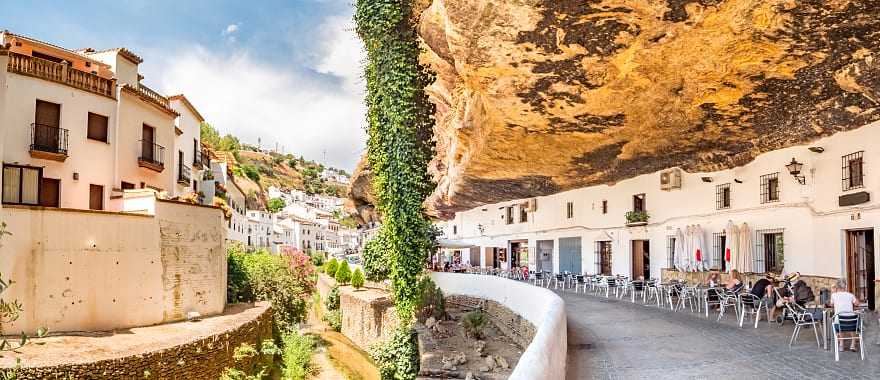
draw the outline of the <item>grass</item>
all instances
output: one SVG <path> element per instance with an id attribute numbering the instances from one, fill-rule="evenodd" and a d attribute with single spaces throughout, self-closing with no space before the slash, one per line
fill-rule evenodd
<path id="1" fill-rule="evenodd" d="M 304 380 L 314 373 L 316 369 L 312 361 L 312 357 L 315 351 L 316 345 L 316 341 L 314 337 L 310 335 L 304 335 L 296 332 L 292 332 L 283 336 L 282 371 L 282 378 L 286 380 Z"/>

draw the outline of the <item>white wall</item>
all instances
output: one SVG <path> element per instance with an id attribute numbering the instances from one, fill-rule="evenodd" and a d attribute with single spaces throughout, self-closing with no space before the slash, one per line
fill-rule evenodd
<path id="1" fill-rule="evenodd" d="M 446 237 L 458 242 L 485 247 L 508 247 L 509 240 L 528 239 L 530 247 L 534 247 L 537 240 L 554 239 L 553 268 L 558 269 L 559 237 L 582 237 L 582 270 L 587 273 L 595 273 L 594 254 L 595 241 L 611 239 L 613 246 L 612 270 L 616 274 L 631 275 L 630 240 L 647 238 L 650 242 L 651 276 L 659 276 L 661 268 L 666 267 L 666 236 L 690 224 L 701 224 L 711 253 L 711 233 L 722 232 L 729 219 L 738 224 L 745 222 L 753 229 L 784 228 L 786 270 L 821 276 L 840 277 L 845 276 L 843 231 L 847 229 L 875 228 L 875 247 L 880 247 L 880 204 L 877 198 L 880 185 L 880 144 L 880 122 L 856 130 L 840 133 L 804 146 L 792 147 L 763 154 L 745 166 L 712 173 L 683 173 L 681 190 L 661 191 L 657 172 L 622 181 L 612 186 L 593 186 L 537 198 L 537 209 L 525 223 L 504 224 L 502 207 L 526 202 L 521 200 L 492 204 L 457 213 L 453 219 L 442 224 Z M 864 188 L 847 191 L 841 189 L 841 156 L 864 150 Z M 646 227 L 626 228 L 624 214 L 632 208 L 632 195 L 645 193 L 650 222 Z M 780 202 L 760 204 L 760 176 L 779 171 Z M 838 207 L 838 196 L 866 190 L 872 197 L 871 202 L 851 207 Z M 716 185 L 731 183 L 731 208 L 724 210 L 716 210 Z M 784 167 L 793 157 L 802 163 L 807 185 L 801 186 Z M 574 217 L 568 220 L 565 213 L 567 202 L 574 202 Z M 601 200 L 609 201 L 608 215 L 601 212 Z M 824 153 L 814 153 L 808 150 L 811 145 L 825 148 Z M 702 182 L 701 177 L 712 177 L 712 183 Z M 452 235 L 453 226 L 457 226 L 458 234 Z M 880 263 L 880 251 L 874 261 Z"/>
<path id="2" fill-rule="evenodd" d="M 4 333 L 32 332 L 39 327 L 46 327 L 55 332 L 108 330 L 148 325 L 183 319 L 187 311 L 197 311 L 203 315 L 222 313 L 225 302 L 226 268 L 223 241 L 222 212 L 215 208 L 158 201 L 155 206 L 156 216 L 66 209 L 45 209 L 37 207 L 7 206 L 0 211 L 0 219 L 7 223 L 11 236 L 3 237 L 0 258 L 0 274 L 16 282 L 3 296 L 10 300 L 17 299 L 22 303 L 24 311 L 18 321 L 4 327 Z"/>
<path id="3" fill-rule="evenodd" d="M 135 95 L 122 91 L 119 120 L 120 130 L 118 142 L 118 160 L 119 180 L 131 183 L 140 188 L 140 182 L 144 182 L 146 186 L 160 189 L 174 196 L 174 186 L 177 172 L 174 166 L 174 139 L 176 135 L 174 129 L 175 116 L 159 110 L 156 106 L 151 105 L 140 99 Z M 143 127 L 144 123 L 155 129 L 154 141 L 165 148 L 163 157 L 164 169 L 161 173 L 138 165 L 138 159 L 142 152 Z"/>
<path id="4" fill-rule="evenodd" d="M 200 144 L 200 126 L 201 122 L 195 114 L 184 104 L 183 100 L 178 98 L 170 101 L 172 108 L 180 114 L 175 123 L 177 127 L 182 131 L 182 134 L 176 136 L 172 155 L 174 164 L 175 195 L 179 195 L 194 191 L 192 184 L 192 179 L 200 179 L 201 170 L 198 170 L 193 163 L 195 155 L 193 142 L 196 141 L 195 149 L 201 149 Z M 178 177 L 178 151 L 184 152 L 184 165 L 190 168 L 190 175 L 191 179 L 189 184 L 185 185 L 176 182 Z"/>
<path id="5" fill-rule="evenodd" d="M 496 301 L 532 323 L 536 329 L 535 336 L 520 358 L 509 379 L 516 380 L 565 379 L 567 353 L 567 321 L 564 302 L 559 296 L 547 289 L 495 276 L 433 272 L 431 276 L 433 280 L 446 296 L 460 295 Z"/>

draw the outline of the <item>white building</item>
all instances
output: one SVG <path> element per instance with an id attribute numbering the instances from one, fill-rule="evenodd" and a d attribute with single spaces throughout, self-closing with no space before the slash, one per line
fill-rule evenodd
<path id="1" fill-rule="evenodd" d="M 457 245 L 464 264 L 493 267 L 527 266 L 533 270 L 566 271 L 652 277 L 661 277 L 661 270 L 674 267 L 675 233 L 695 225 L 701 226 L 706 267 L 727 269 L 725 227 L 731 222 L 738 226 L 747 223 L 753 256 L 743 272 L 799 272 L 810 276 L 846 279 L 855 293 L 862 298 L 874 300 L 879 277 L 874 263 L 880 262 L 877 251 L 880 222 L 880 202 L 871 195 L 880 189 L 880 130 L 879 122 L 852 131 L 839 133 L 804 146 L 791 147 L 762 154 L 749 164 L 728 170 L 708 173 L 688 173 L 675 169 L 643 175 L 608 186 L 593 186 L 541 197 L 489 204 L 456 214 L 453 220 L 441 223 L 449 246 Z M 644 210 L 650 216 L 647 223 L 627 224 L 626 212 Z M 792 158 L 803 165 L 797 178 L 788 172 Z"/>
<path id="2" fill-rule="evenodd" d="M 265 211 L 259 210 L 247 210 L 247 230 L 246 245 L 251 248 L 272 248 L 272 236 L 274 232 L 275 220 L 274 216 Z"/>
<path id="3" fill-rule="evenodd" d="M 246 200 L 244 192 L 235 182 L 227 161 L 223 160 L 210 161 L 212 180 L 208 180 L 202 181 L 202 188 L 212 187 L 217 189 L 216 196 L 225 200 L 232 211 L 231 217 L 227 221 L 227 239 L 233 241 L 237 241 L 247 245 L 247 233 Z"/>

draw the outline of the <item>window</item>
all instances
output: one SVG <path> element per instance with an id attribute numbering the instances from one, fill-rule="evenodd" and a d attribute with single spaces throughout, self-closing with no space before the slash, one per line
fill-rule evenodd
<path id="1" fill-rule="evenodd" d="M 103 210 L 103 186 L 99 185 L 90 184 L 90 188 L 89 207 L 92 210 Z"/>
<path id="2" fill-rule="evenodd" d="M 711 269 L 718 270 L 722 271 L 722 272 L 726 271 L 726 236 L 724 232 L 718 233 L 713 233 L 713 249 L 711 259 Z"/>
<path id="3" fill-rule="evenodd" d="M 121 183 L 121 189 L 124 190 L 131 190 L 135 189 L 135 185 L 134 184 L 123 181 Z"/>
<path id="4" fill-rule="evenodd" d="M 636 212 L 644 212 L 646 209 L 645 198 L 645 194 L 638 194 L 633 196 L 633 211 Z"/>
<path id="5" fill-rule="evenodd" d="M 775 202 L 779 201 L 779 186 L 778 171 L 777 173 L 767 174 L 760 177 L 761 191 L 761 203 L 766 203 Z"/>
<path id="6" fill-rule="evenodd" d="M 675 269 L 675 244 L 676 240 L 675 236 L 671 235 L 667 237 L 666 241 L 666 245 L 667 259 L 666 268 L 671 269 Z"/>
<path id="7" fill-rule="evenodd" d="M 731 207 L 731 194 L 730 183 L 724 183 L 716 186 L 716 209 L 718 210 L 727 209 Z"/>
<path id="8" fill-rule="evenodd" d="M 607 214 L 608 212 L 608 202 L 607 200 L 603 200 L 602 203 L 602 214 Z"/>
<path id="9" fill-rule="evenodd" d="M 769 272 L 782 273 L 784 266 L 784 229 L 766 229 L 766 230 L 756 230 L 756 254 L 754 260 L 754 268 L 757 273 Z"/>
<path id="10" fill-rule="evenodd" d="M 611 275 L 611 264 L 612 254 L 611 241 L 597 241 L 596 244 L 595 258 L 596 268 L 596 273 L 603 275 Z"/>
<path id="11" fill-rule="evenodd" d="M 526 205 L 520 205 L 519 208 L 519 223 L 523 223 L 528 221 L 528 214 L 527 210 L 528 210 Z"/>
<path id="12" fill-rule="evenodd" d="M 863 151 L 859 151 L 842 157 L 842 190 L 846 191 L 858 188 L 862 188 L 864 185 L 863 180 L 864 176 Z"/>
<path id="13" fill-rule="evenodd" d="M 513 206 L 507 206 L 505 209 L 505 218 L 506 224 L 513 224 L 514 221 Z"/>
<path id="14" fill-rule="evenodd" d="M 89 112 L 88 114 L 87 137 L 89 139 L 104 142 L 108 142 L 108 117 Z"/>
<path id="15" fill-rule="evenodd" d="M 453 228 L 453 235 L 456 235 L 457 233 L 457 226 L 454 225 Z"/>
<path id="16" fill-rule="evenodd" d="M 39 205 L 40 183 L 43 169 L 30 167 L 10 165 L 3 165 L 3 185 L 2 202 L 12 204 Z"/>
<path id="17" fill-rule="evenodd" d="M 574 213 L 573 210 L 573 202 L 567 202 L 566 205 L 566 218 L 570 219 L 573 218 Z"/>

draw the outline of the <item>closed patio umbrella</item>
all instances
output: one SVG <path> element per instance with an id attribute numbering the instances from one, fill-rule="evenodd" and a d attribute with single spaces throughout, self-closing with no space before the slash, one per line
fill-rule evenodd
<path id="1" fill-rule="evenodd" d="M 674 260 L 674 264 L 675 268 L 679 271 L 685 271 L 685 257 L 686 253 L 685 246 L 685 235 L 679 227 L 675 233 Z"/>
<path id="2" fill-rule="evenodd" d="M 737 263 L 737 268 L 740 272 L 747 273 L 752 273 L 755 269 L 753 265 L 754 259 L 754 251 L 751 230 L 747 223 L 743 223 L 739 228 L 739 253 Z"/>
<path id="3" fill-rule="evenodd" d="M 693 227 L 691 225 L 687 225 L 684 231 L 685 235 L 685 244 L 684 267 L 685 271 L 693 271 L 693 235 L 692 231 Z"/>
<path id="4" fill-rule="evenodd" d="M 732 220 L 729 220 L 725 229 L 726 243 L 726 248 L 723 259 L 727 262 L 726 268 L 729 272 L 733 270 L 739 270 L 739 262 L 738 264 L 740 250 L 739 249 L 740 242 L 739 229 Z"/>
<path id="5" fill-rule="evenodd" d="M 708 255 L 706 253 L 705 244 L 704 233 L 700 225 L 695 225 L 693 230 L 694 238 L 694 251 L 695 271 L 702 271 L 708 268 L 709 266 L 706 261 L 708 259 Z"/>

